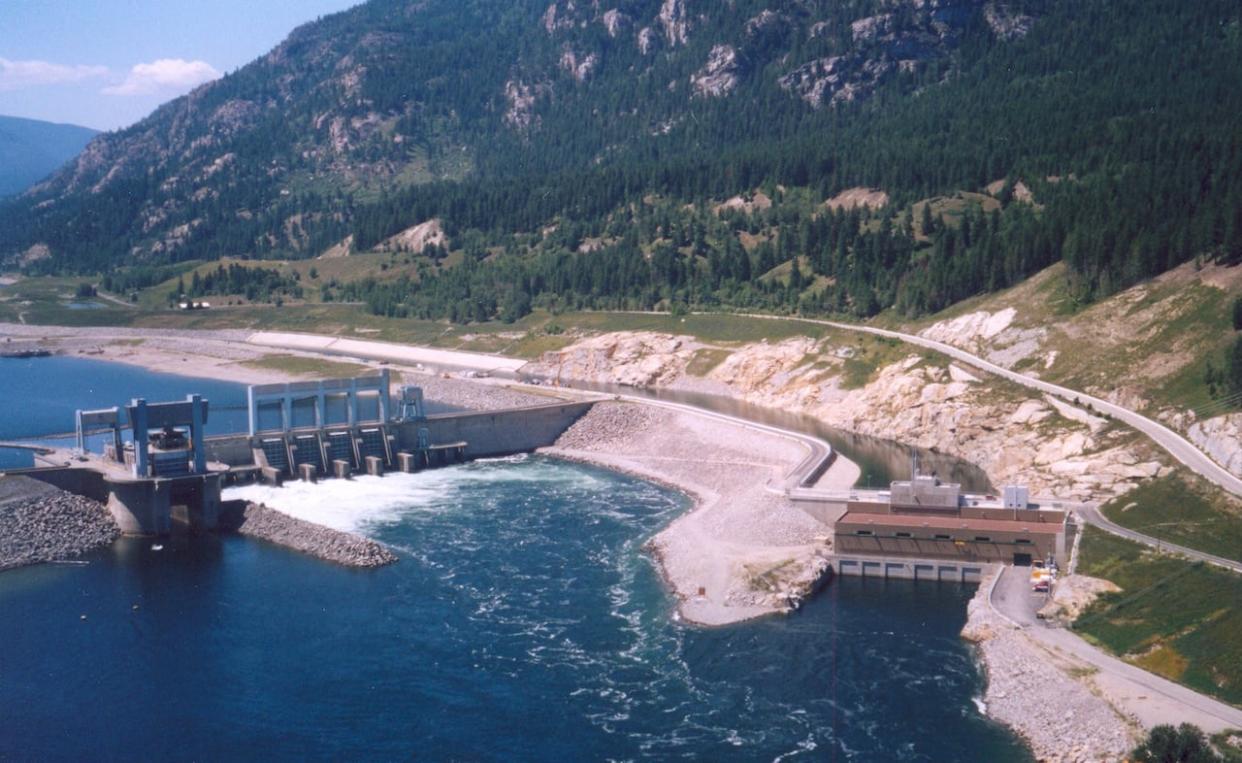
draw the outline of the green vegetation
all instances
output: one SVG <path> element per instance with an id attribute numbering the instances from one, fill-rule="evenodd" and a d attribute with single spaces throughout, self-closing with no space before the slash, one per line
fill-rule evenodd
<path id="1" fill-rule="evenodd" d="M 1225 763 L 1226 759 L 1216 752 L 1201 729 L 1190 724 L 1182 724 L 1175 728 L 1170 725 L 1160 725 L 1153 728 L 1144 742 L 1137 747 L 1133 754 L 1136 763 Z"/>
<path id="2" fill-rule="evenodd" d="M 1120 593 L 1104 595 L 1078 618 L 1073 627 L 1081 634 L 1131 662 L 1229 702 L 1242 703 L 1242 641 L 1236 637 L 1242 630 L 1242 609 L 1235 604 L 1242 600 L 1242 576 L 1210 566 L 1155 552 L 1090 526 L 1085 528 L 1080 548 L 1079 573 L 1110 580 L 1122 589 Z"/>
<path id="3" fill-rule="evenodd" d="M 239 362 L 240 365 L 258 369 L 279 371 L 291 374 L 321 378 L 352 377 L 362 375 L 373 370 L 369 366 L 353 363 L 333 361 L 317 358 L 289 355 L 266 355 L 261 358 Z"/>
<path id="4" fill-rule="evenodd" d="M 767 8 L 760 0 L 708 5 L 695 17 L 689 42 L 646 55 L 583 20 L 549 32 L 540 27 L 544 0 L 498 3 L 431 0 L 411 15 L 409 0 L 376 0 L 302 28 L 282 55 L 262 58 L 196 95 L 194 114 L 238 110 L 239 125 L 212 148 L 235 159 L 215 165 L 200 194 L 183 187 L 203 156 L 162 155 L 126 163 L 107 182 L 108 193 L 79 192 L 60 182 L 0 210 L 4 255 L 46 243 L 53 256 L 29 264 L 31 272 L 93 272 L 138 258 L 146 266 L 223 257 L 307 259 L 350 238 L 363 251 L 410 226 L 438 218 L 449 238 L 449 257 L 380 261 L 374 279 L 333 284 L 324 264 L 321 297 L 362 301 L 379 316 L 514 322 L 539 309 L 744 309 L 869 317 L 886 308 L 915 316 L 1010 285 L 1053 263 L 1065 262 L 1065 290 L 1074 303 L 1089 302 L 1187 261 L 1242 261 L 1242 134 L 1230 128 L 1242 107 L 1242 23 L 1232 0 L 1177 3 L 1016 0 L 1005 8 L 1035 17 L 1029 35 L 1006 41 L 989 31 L 980 3 L 951 3 L 935 20 L 951 32 L 929 36 L 930 16 L 917 10 L 894 16 L 902 39 L 940 39 L 911 72 L 896 66 L 853 102 L 815 110 L 779 83 L 791 68 L 833 56 L 849 66 L 892 59 L 885 42 L 851 35 L 850 23 L 887 7 L 877 0 L 809 4 L 757 35 L 738 22 Z M 723 98 L 691 98 L 678 86 L 724 41 L 738 48 L 738 90 Z M 884 211 L 826 211 L 821 201 L 852 186 L 883 188 L 892 200 Z M 304 126 L 338 113 L 373 125 L 333 151 L 318 150 L 325 135 Z M 183 101 L 108 139 L 128 148 L 170 130 Z M 533 111 L 525 128 L 504 121 L 508 88 L 529 88 Z M 772 209 L 714 211 L 716 201 L 760 189 L 773 201 Z M 599 62 L 589 82 L 577 83 L 558 63 L 567 49 Z M 335 62 L 349 58 L 358 93 L 343 98 Z M 658 6 L 650 0 L 626 7 L 631 18 L 652 18 Z M 1033 192 L 1035 204 L 1013 196 L 1019 178 Z M 997 199 L 975 192 L 1003 178 Z M 190 134 L 212 129 L 191 115 Z M 390 45 L 362 44 L 381 33 Z M 327 155 L 349 169 L 321 165 Z"/>
<path id="5" fill-rule="evenodd" d="M 239 295 L 249 302 L 271 302 L 288 297 L 299 299 L 303 296 L 302 288 L 298 283 L 300 276 L 296 272 L 291 279 L 274 269 L 245 265 L 234 262 L 227 265 L 220 264 L 200 274 L 200 269 L 192 271 L 189 283 L 180 275 L 175 286 L 168 294 L 169 303 L 174 304 L 184 297 L 193 300 L 210 295 Z"/>
<path id="6" fill-rule="evenodd" d="M 704 377 L 728 358 L 731 352 L 727 350 L 714 348 L 703 348 L 695 351 L 686 367 L 686 373 L 692 376 Z"/>
<path id="7" fill-rule="evenodd" d="M 1174 543 L 1224 557 L 1242 561 L 1242 502 L 1180 468 L 1175 474 L 1144 482 L 1135 489 L 1104 505 L 1101 509 L 1109 519 L 1127 528 Z"/>
<path id="8" fill-rule="evenodd" d="M 1227 729 L 1211 736 L 1211 740 L 1216 749 L 1222 754 L 1225 763 L 1242 763 L 1242 729 Z"/>

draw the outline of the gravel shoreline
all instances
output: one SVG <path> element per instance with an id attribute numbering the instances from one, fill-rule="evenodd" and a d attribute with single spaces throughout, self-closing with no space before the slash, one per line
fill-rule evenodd
<path id="1" fill-rule="evenodd" d="M 996 612 L 989 600 L 992 583 L 1000 570 L 996 568 L 985 575 L 968 607 L 968 617 L 961 636 L 976 645 L 987 683 L 983 701 L 986 715 L 1014 730 L 1028 745 L 1038 760 L 1089 763 L 1125 760 L 1133 746 L 1130 724 L 1090 684 L 1090 671 L 1041 646 Z"/>
<path id="2" fill-rule="evenodd" d="M 319 559 L 354 568 L 375 568 L 396 562 L 398 557 L 384 545 L 372 540 L 298 519 L 261 504 L 246 504 L 236 531 L 241 535 L 262 540 L 313 556 Z"/>
<path id="3" fill-rule="evenodd" d="M 805 456 L 805 447 L 796 440 L 691 413 L 620 402 L 601 402 L 561 436 L 554 447 L 540 450 L 548 455 L 587 462 L 671 487 L 692 497 L 695 505 L 648 541 L 644 549 L 652 556 L 676 599 L 681 618 L 702 625 L 722 625 L 796 609 L 827 576 L 828 529 L 780 495 L 766 489 Z M 854 466 L 841 458 L 841 470 Z"/>
<path id="4" fill-rule="evenodd" d="M 92 550 L 110 545 L 120 534 L 120 530 L 105 506 L 95 501 L 75 495 L 26 477 L 10 476 L 0 479 L 0 571 L 33 564 L 66 560 Z"/>

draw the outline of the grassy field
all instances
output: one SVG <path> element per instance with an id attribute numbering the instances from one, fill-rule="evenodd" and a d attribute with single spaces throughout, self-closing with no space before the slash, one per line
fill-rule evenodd
<path id="1" fill-rule="evenodd" d="M 138 311 L 134 308 L 97 297 L 78 298 L 74 292 L 83 283 L 90 283 L 92 279 L 40 277 L 22 279 L 15 283 L 0 288 L 0 321 L 75 326 L 127 325 Z"/>
<path id="2" fill-rule="evenodd" d="M 1207 565 L 1156 553 L 1143 546 L 1105 533 L 1097 528 L 1085 527 L 1078 572 L 1112 581 L 1123 590 L 1103 596 L 1077 619 L 1074 630 L 1132 663 L 1234 704 L 1242 704 L 1242 605 L 1242 576 Z"/>
<path id="3" fill-rule="evenodd" d="M 704 377 L 728 358 L 731 353 L 727 350 L 710 348 L 704 348 L 696 351 L 687 365 L 686 373 L 693 376 Z"/>
<path id="4" fill-rule="evenodd" d="M 1146 482 L 1101 508 L 1107 517 L 1118 524 L 1141 533 L 1224 557 L 1242 561 L 1242 501 L 1207 484 L 1202 479 L 1178 469 L 1174 474 Z"/>
<path id="5" fill-rule="evenodd" d="M 267 355 L 254 360 L 240 361 L 239 365 L 259 369 L 280 371 L 297 375 L 322 378 L 349 377 L 363 375 L 373 370 L 367 365 L 292 355 Z"/>

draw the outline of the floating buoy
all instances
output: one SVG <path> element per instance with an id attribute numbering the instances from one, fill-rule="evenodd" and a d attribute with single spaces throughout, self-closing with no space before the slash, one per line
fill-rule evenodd
<path id="1" fill-rule="evenodd" d="M 151 548 L 151 550 L 155 551 L 159 551 L 163 550 L 164 546 L 161 544 L 153 544 Z"/>
<path id="2" fill-rule="evenodd" d="M 87 620 L 87 615 L 85 614 L 81 614 L 80 616 L 80 620 L 83 621 Z"/>

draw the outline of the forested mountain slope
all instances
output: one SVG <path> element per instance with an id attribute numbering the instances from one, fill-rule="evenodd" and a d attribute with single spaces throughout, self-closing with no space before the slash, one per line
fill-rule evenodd
<path id="1" fill-rule="evenodd" d="M 42 269 L 79 270 L 220 256 L 295 257 L 369 249 L 411 226 L 435 220 L 460 258 L 431 257 L 401 279 L 349 285 L 338 296 L 366 298 L 377 312 L 479 319 L 520 315 L 532 306 L 732 305 L 869 315 L 893 305 L 912 315 L 1009 284 L 1063 258 L 1074 297 L 1089 300 L 1198 256 L 1228 262 L 1242 258 L 1242 90 L 1242 32 L 1235 2 L 1158 3 L 1151 0 L 735 0 L 495 1 L 374 0 L 300 28 L 267 56 L 158 110 L 134 128 L 100 137 L 69 167 L 0 212 L 0 253 Z M 825 209 L 821 202 L 852 186 L 881 189 L 888 203 L 875 209 Z M 760 188 L 772 205 L 715 204 Z M 1005 179 L 992 198 L 959 195 Z"/>
<path id="2" fill-rule="evenodd" d="M 0 197 L 19 193 L 45 177 L 77 155 L 97 131 L 89 128 L 0 115 Z"/>

